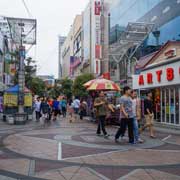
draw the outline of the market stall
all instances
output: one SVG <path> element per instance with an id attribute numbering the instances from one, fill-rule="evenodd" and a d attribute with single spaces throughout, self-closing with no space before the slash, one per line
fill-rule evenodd
<path id="1" fill-rule="evenodd" d="M 17 85 L 15 86 L 10 88 L 6 90 L 5 91 L 3 97 L 3 111 L 4 119 L 5 121 L 7 116 L 12 117 L 10 116 L 15 116 L 15 115 L 18 111 L 18 98 L 19 86 Z M 24 90 L 24 112 L 27 113 L 27 118 L 28 120 L 28 115 L 31 115 L 32 113 L 32 95 L 30 90 L 26 88 Z"/>

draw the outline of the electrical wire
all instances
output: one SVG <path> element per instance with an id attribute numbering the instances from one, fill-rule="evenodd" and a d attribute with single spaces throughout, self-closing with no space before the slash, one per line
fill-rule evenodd
<path id="1" fill-rule="evenodd" d="M 29 17 L 30 18 L 32 18 L 33 17 L 25 1 L 26 0 L 22 0 L 22 2 L 26 10 Z"/>

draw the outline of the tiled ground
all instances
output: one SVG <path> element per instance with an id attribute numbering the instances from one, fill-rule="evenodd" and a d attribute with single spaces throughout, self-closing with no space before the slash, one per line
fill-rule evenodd
<path id="1" fill-rule="evenodd" d="M 43 128 L 39 123 L 32 122 L 24 126 L 8 126 L 1 122 L 0 131 L 1 142 L 0 147 L 0 176 L 0 180 L 7 179 L 11 180 L 18 179 L 22 179 L 26 180 L 30 179 L 69 180 L 124 180 L 137 180 L 142 179 L 151 180 L 156 179 L 161 180 L 176 180 L 180 179 L 180 136 L 177 134 L 173 134 L 166 132 L 157 132 L 157 139 L 150 139 L 146 131 L 141 137 L 146 141 L 142 144 L 132 145 L 127 144 L 127 138 L 119 143 L 117 145 L 114 141 L 114 135 L 117 129 L 116 127 L 107 127 L 107 131 L 111 135 L 109 139 L 105 139 L 102 137 L 97 137 L 95 134 L 97 125 L 87 121 L 82 121 L 78 120 L 73 123 L 69 123 L 67 119 L 60 119 L 47 128 Z"/>

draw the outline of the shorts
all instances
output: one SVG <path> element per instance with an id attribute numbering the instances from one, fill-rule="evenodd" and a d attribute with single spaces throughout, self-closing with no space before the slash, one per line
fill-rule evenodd
<path id="1" fill-rule="evenodd" d="M 154 113 L 152 116 L 148 115 L 145 115 L 145 117 L 146 125 L 153 125 L 154 123 Z"/>

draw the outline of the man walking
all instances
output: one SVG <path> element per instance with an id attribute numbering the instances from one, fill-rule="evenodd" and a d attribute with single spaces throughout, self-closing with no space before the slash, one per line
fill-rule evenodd
<path id="1" fill-rule="evenodd" d="M 151 138 L 155 138 L 154 131 L 154 127 L 153 129 L 154 124 L 154 120 L 153 105 L 152 96 L 153 96 L 151 91 L 148 91 L 147 93 L 147 97 L 144 102 L 144 111 L 146 124 L 140 129 L 140 132 L 144 131 L 147 128 L 149 128 L 150 132 L 150 136 Z"/>
<path id="2" fill-rule="evenodd" d="M 108 103 L 104 95 L 104 92 L 102 91 L 99 93 L 99 97 L 95 99 L 94 106 L 96 108 L 97 112 L 98 122 L 97 135 L 99 136 L 101 135 L 101 131 L 102 129 L 105 138 L 109 137 L 109 136 L 106 131 L 105 126 L 105 119 L 107 114 L 108 104 Z"/>
<path id="3" fill-rule="evenodd" d="M 67 102 L 64 96 L 63 98 L 60 102 L 61 109 L 63 117 L 65 118 L 66 117 L 67 107 Z"/>
<path id="4" fill-rule="evenodd" d="M 36 121 L 40 121 L 39 120 L 41 116 L 40 110 L 41 102 L 39 97 L 37 97 L 37 99 L 35 103 L 35 109 L 36 117 Z"/>
<path id="5" fill-rule="evenodd" d="M 75 96 L 75 98 L 73 102 L 75 115 L 76 114 L 80 113 L 79 112 L 80 105 L 80 101 L 77 96 L 76 98 Z"/>
<path id="6" fill-rule="evenodd" d="M 134 115 L 133 120 L 133 126 L 134 138 L 134 142 L 137 143 L 143 143 L 143 141 L 144 140 L 140 139 L 139 134 L 138 121 L 140 121 L 141 117 L 141 103 L 139 99 L 138 100 L 137 92 L 134 90 L 132 90 L 131 92 L 132 102 L 133 117 Z"/>
<path id="7" fill-rule="evenodd" d="M 120 128 L 118 130 L 115 136 L 115 142 L 118 142 L 119 137 L 124 135 L 126 130 L 127 125 L 128 127 L 129 143 L 134 144 L 134 140 L 133 127 L 133 115 L 132 104 L 132 100 L 130 96 L 131 96 L 131 91 L 130 87 L 127 86 L 123 88 L 125 89 L 123 90 L 124 94 L 120 99 L 121 118 Z"/>

